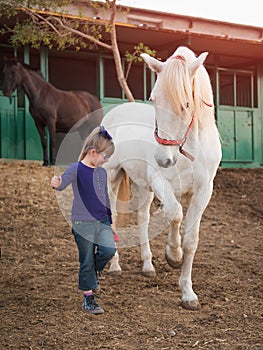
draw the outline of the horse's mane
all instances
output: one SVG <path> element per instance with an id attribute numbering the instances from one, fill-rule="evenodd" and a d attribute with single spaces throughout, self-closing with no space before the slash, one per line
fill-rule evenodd
<path id="1" fill-rule="evenodd" d="M 28 64 L 24 63 L 21 63 L 23 67 L 29 70 L 33 73 L 40 77 L 44 80 L 45 80 L 45 79 L 40 69 L 32 66 Z"/>
<path id="2" fill-rule="evenodd" d="M 208 116 L 210 120 L 214 120 L 214 107 L 208 107 L 208 103 L 213 106 L 213 94 L 209 76 L 206 70 L 203 66 L 199 67 L 193 79 L 190 79 L 188 71 L 188 64 L 192 63 L 196 57 L 192 51 L 185 47 L 179 47 L 176 51 L 166 62 L 163 69 L 162 74 L 163 91 L 171 103 L 173 109 L 178 116 L 183 115 L 187 107 L 192 109 L 195 116 L 201 124 L 208 122 L 203 119 Z M 211 110 L 204 113 L 204 108 L 208 108 Z"/>
<path id="3" fill-rule="evenodd" d="M 178 116 L 182 115 L 182 112 L 186 111 L 188 104 L 190 108 L 193 107 L 194 100 L 193 99 L 192 86 L 187 70 L 187 66 L 182 60 L 170 58 L 165 64 L 162 73 L 162 86 L 164 94 L 169 100 L 174 111 Z"/>
<path id="4" fill-rule="evenodd" d="M 37 76 L 42 78 L 44 81 L 45 79 L 43 75 L 39 68 L 34 67 L 28 64 L 18 61 L 16 57 L 14 57 L 12 58 L 6 59 L 6 63 L 4 63 L 8 66 L 20 64 L 26 69 L 31 71 L 31 72 Z"/>

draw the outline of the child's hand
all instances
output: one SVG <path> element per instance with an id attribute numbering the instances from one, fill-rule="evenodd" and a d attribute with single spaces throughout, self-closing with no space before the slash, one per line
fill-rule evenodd
<path id="1" fill-rule="evenodd" d="M 114 238 L 115 243 L 116 242 L 119 242 L 120 240 L 120 238 L 117 234 L 114 226 L 112 224 L 111 226 Z"/>
<path id="2" fill-rule="evenodd" d="M 115 242 L 119 242 L 120 241 L 120 237 L 115 233 L 113 233 L 114 239 Z"/>
<path id="3" fill-rule="evenodd" d="M 61 185 L 62 180 L 61 176 L 56 176 L 56 175 L 52 177 L 51 181 L 51 185 L 53 188 L 57 188 L 58 187 Z"/>

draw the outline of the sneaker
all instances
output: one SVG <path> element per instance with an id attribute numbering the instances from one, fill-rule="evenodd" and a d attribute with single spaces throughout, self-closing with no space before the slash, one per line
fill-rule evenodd
<path id="1" fill-rule="evenodd" d="M 89 312 L 93 314 L 103 314 L 104 312 L 104 310 L 99 306 L 95 300 L 94 294 L 89 296 L 84 296 L 83 306 L 82 304 L 82 306 L 84 310 Z"/>

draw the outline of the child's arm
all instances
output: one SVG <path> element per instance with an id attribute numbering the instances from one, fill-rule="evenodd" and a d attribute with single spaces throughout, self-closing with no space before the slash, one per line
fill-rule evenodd
<path id="1" fill-rule="evenodd" d="M 65 188 L 75 180 L 77 175 L 78 163 L 72 163 L 65 171 L 62 175 L 63 176 L 56 176 L 58 175 L 53 176 L 51 180 L 51 184 L 52 188 L 57 190 L 60 191 L 64 190 Z"/>
<path id="2" fill-rule="evenodd" d="M 61 185 L 62 181 L 62 177 L 60 176 L 55 175 L 55 176 L 52 177 L 51 181 L 51 185 L 53 189 L 55 189 L 59 187 Z"/>

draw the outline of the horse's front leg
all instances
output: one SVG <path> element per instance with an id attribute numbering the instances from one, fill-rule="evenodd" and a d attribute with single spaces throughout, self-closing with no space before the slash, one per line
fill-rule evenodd
<path id="1" fill-rule="evenodd" d="M 181 266 L 183 258 L 183 253 L 181 245 L 181 241 L 180 228 L 183 217 L 183 213 L 181 204 L 177 200 L 173 193 L 173 190 L 171 186 L 170 182 L 167 181 L 164 186 L 161 182 L 158 186 L 158 181 L 155 181 L 154 188 L 156 196 L 159 198 L 163 205 L 163 211 L 165 218 L 165 224 L 169 225 L 169 231 L 167 243 L 166 248 L 166 259 L 169 265 L 174 268 L 178 268 Z"/>
<path id="2" fill-rule="evenodd" d="M 200 308 L 200 304 L 198 300 L 198 297 L 192 288 L 192 267 L 195 254 L 198 246 L 199 236 L 199 231 L 201 218 L 204 211 L 210 199 L 212 192 L 212 185 L 207 189 L 206 187 L 203 191 L 199 190 L 197 195 L 194 194 L 189 205 L 186 215 L 185 220 L 185 230 L 183 242 L 183 262 L 181 270 L 181 274 L 179 280 L 179 285 L 182 291 L 182 306 L 187 309 L 196 310 Z"/>
<path id="3" fill-rule="evenodd" d="M 182 264 L 183 260 L 183 251 L 181 245 L 181 241 L 180 228 L 183 217 L 182 211 L 180 206 L 178 204 L 176 219 L 172 220 L 169 227 L 169 231 L 166 248 L 166 259 L 169 265 L 173 268 L 180 268 Z"/>

